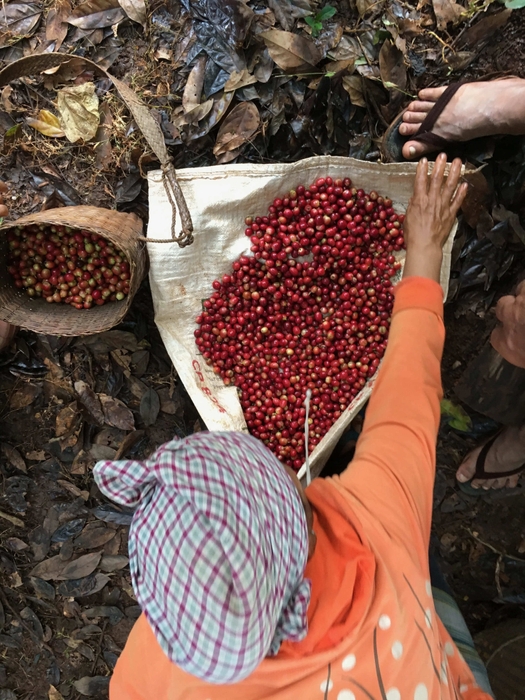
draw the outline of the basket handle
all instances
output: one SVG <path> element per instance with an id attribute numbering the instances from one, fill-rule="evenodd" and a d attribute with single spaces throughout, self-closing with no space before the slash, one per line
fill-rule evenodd
<path id="1" fill-rule="evenodd" d="M 0 71 L 0 88 L 16 79 L 54 68 L 73 60 L 81 61 L 95 71 L 102 74 L 112 82 L 121 98 L 129 110 L 151 149 L 160 161 L 165 189 L 172 208 L 171 239 L 144 239 L 150 242 L 176 242 L 182 247 L 193 243 L 193 223 L 183 193 L 177 180 L 176 173 L 172 160 L 168 153 L 162 131 L 146 106 L 131 88 L 89 59 L 72 55 L 55 53 L 29 55 L 10 64 Z M 177 236 L 175 226 L 177 206 L 180 214 L 182 229 Z"/>

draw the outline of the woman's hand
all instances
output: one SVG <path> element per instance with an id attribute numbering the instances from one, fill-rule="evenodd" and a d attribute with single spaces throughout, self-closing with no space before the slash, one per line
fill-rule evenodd
<path id="1" fill-rule="evenodd" d="M 467 192 L 468 184 L 464 183 L 458 187 L 462 164 L 460 159 L 456 159 L 452 162 L 448 177 L 444 176 L 447 159 L 446 154 L 440 154 L 436 160 L 432 175 L 428 175 L 428 162 L 425 157 L 418 162 L 413 195 L 407 210 L 404 226 L 404 232 L 407 243 L 407 252 L 403 277 L 414 276 L 426 277 L 439 282 L 442 259 L 442 248 L 449 235 L 456 217 Z"/>

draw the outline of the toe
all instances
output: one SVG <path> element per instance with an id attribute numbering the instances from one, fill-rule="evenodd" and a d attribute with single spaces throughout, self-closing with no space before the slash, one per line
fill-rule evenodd
<path id="1" fill-rule="evenodd" d="M 431 150 L 428 146 L 417 141 L 407 141 L 404 145 L 402 151 L 404 157 L 408 160 L 413 160 L 421 157 L 427 153 Z"/>
<path id="2" fill-rule="evenodd" d="M 447 88 L 448 86 L 436 88 L 426 88 L 421 90 L 418 94 L 419 99 L 424 102 L 426 101 L 435 103 Z"/>
<path id="3" fill-rule="evenodd" d="M 406 110 L 403 115 L 403 121 L 406 123 L 416 124 L 420 125 L 424 120 L 427 115 L 425 112 L 414 111 L 410 111 Z"/>
<path id="4" fill-rule="evenodd" d="M 416 134 L 420 127 L 420 124 L 415 124 L 417 123 L 411 124 L 406 122 L 402 122 L 399 126 L 399 132 L 404 136 L 412 136 Z"/>
<path id="5" fill-rule="evenodd" d="M 425 117 L 434 106 L 436 102 L 429 101 L 417 100 L 410 103 L 407 108 L 405 114 L 412 112 L 419 113 L 423 113 Z"/>
<path id="6" fill-rule="evenodd" d="M 469 452 L 459 467 L 456 473 L 456 478 L 460 483 L 465 483 L 471 480 L 474 475 L 476 466 L 476 462 L 479 454 L 482 448 L 477 448 Z"/>

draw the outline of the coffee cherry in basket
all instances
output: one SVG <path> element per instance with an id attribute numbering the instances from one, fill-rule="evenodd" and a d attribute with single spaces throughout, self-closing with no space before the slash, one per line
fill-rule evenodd
<path id="1" fill-rule="evenodd" d="M 130 280 L 130 266 L 123 253 L 103 237 L 85 230 L 77 230 L 63 225 L 33 224 L 28 226 L 11 229 L 8 234 L 9 251 L 8 270 L 17 288 L 22 289 L 31 297 L 40 297 L 51 303 L 66 303 L 78 309 L 88 309 L 95 305 L 103 305 L 108 302 L 123 300 L 129 292 Z"/>
<path id="2" fill-rule="evenodd" d="M 390 199 L 353 187 L 350 178 L 335 180 L 321 177 L 308 188 L 300 185 L 285 195 L 274 200 L 266 216 L 247 216 L 245 234 L 250 238 L 252 256 L 244 255 L 233 263 L 231 271 L 213 283 L 213 293 L 203 304 L 203 312 L 197 317 L 196 342 L 205 360 L 226 383 L 237 386 L 249 431 L 268 445 L 281 461 L 296 469 L 302 465 L 305 456 L 304 403 L 307 389 L 311 390 L 309 442 L 311 452 L 374 374 L 385 351 L 393 302 L 391 279 L 401 267 L 394 254 L 404 247 L 403 228 L 404 216 L 395 212 Z"/>

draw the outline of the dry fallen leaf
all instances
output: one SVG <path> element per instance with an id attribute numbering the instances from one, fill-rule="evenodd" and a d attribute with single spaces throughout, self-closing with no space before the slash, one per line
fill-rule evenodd
<path id="1" fill-rule="evenodd" d="M 76 401 L 72 403 L 62 409 L 56 416 L 56 437 L 61 437 L 68 434 L 73 431 L 80 417 Z"/>
<path id="2" fill-rule="evenodd" d="M 92 573 L 97 567 L 100 561 L 102 555 L 101 551 L 84 555 L 71 562 L 67 563 L 64 567 L 54 579 L 55 580 L 71 580 L 84 578 Z"/>
<path id="3" fill-rule="evenodd" d="M 69 0 L 56 0 L 46 16 L 46 41 L 55 41 L 54 52 L 59 50 L 67 34 L 69 28 L 66 21 L 71 12 L 71 5 Z"/>
<path id="4" fill-rule="evenodd" d="M 350 76 L 343 76 L 342 81 L 343 86 L 350 98 L 351 103 L 356 106 L 362 107 L 366 107 L 366 102 L 364 98 L 363 88 L 362 84 L 363 78 L 359 75 L 352 75 Z"/>
<path id="5" fill-rule="evenodd" d="M 2 90 L 1 95 L 1 100 L 2 106 L 5 111 L 9 113 L 13 112 L 16 108 L 10 100 L 10 96 L 13 94 L 13 89 L 10 85 L 6 85 Z"/>
<path id="6" fill-rule="evenodd" d="M 147 16 L 147 12 L 144 0 L 118 0 L 119 4 L 129 18 L 145 27 Z"/>
<path id="7" fill-rule="evenodd" d="M 100 425 L 104 425 L 104 414 L 99 400 L 96 394 L 86 382 L 82 381 L 78 381 L 74 383 L 74 388 L 78 395 L 80 401 L 84 406 L 92 417 L 93 417 L 94 421 Z"/>
<path id="8" fill-rule="evenodd" d="M 437 26 L 439 30 L 444 30 L 449 23 L 456 23 L 465 11 L 465 8 L 452 0 L 432 0 L 434 11 L 436 18 Z"/>
<path id="9" fill-rule="evenodd" d="M 48 693 L 48 700 L 64 700 L 64 699 L 61 693 L 52 685 L 50 685 Z"/>
<path id="10" fill-rule="evenodd" d="M 157 419 L 160 409 L 160 400 L 158 394 L 154 389 L 150 388 L 142 397 L 140 405 L 140 413 L 145 425 L 148 426 L 154 425 Z"/>
<path id="11" fill-rule="evenodd" d="M 18 410 L 32 404 L 35 399 L 42 393 L 42 388 L 38 385 L 27 382 L 12 394 L 9 404 L 12 410 Z"/>
<path id="12" fill-rule="evenodd" d="M 271 57 L 280 68 L 285 71 L 291 70 L 306 65 L 315 66 L 321 60 L 322 56 L 315 44 L 312 40 L 293 33 L 274 29 L 259 34 L 267 46 Z"/>
<path id="13" fill-rule="evenodd" d="M 104 394 L 99 394 L 98 396 L 100 400 L 106 424 L 122 430 L 134 430 L 135 428 L 134 418 L 132 412 L 126 407 L 124 403 L 117 399 Z"/>
<path id="14" fill-rule="evenodd" d="M 95 139 L 96 167 L 100 170 L 107 170 L 112 162 L 113 158 L 112 148 L 110 139 L 113 123 L 113 118 L 108 102 L 103 102 L 100 106 L 100 121 L 99 126 L 95 135 Z"/>
<path id="15" fill-rule="evenodd" d="M 100 120 L 99 109 L 99 100 L 96 94 L 94 82 L 87 82 L 80 85 L 63 88 L 57 92 L 57 105 L 62 126 L 68 140 L 74 143 L 79 140 L 88 141 L 96 135 Z"/>
<path id="16" fill-rule="evenodd" d="M 32 34 L 38 23 L 42 13 L 42 9 L 40 5 L 31 3 L 3 3 L 0 13 L 0 48 L 4 48 L 17 41 Z"/>
<path id="17" fill-rule="evenodd" d="M 227 153 L 230 155 L 237 149 L 253 137 L 260 125 L 260 116 L 257 107 L 251 102 L 242 102 L 235 107 L 228 115 L 219 130 L 213 152 L 217 157 Z M 222 159 L 221 162 L 227 162 L 237 155 L 233 154 L 232 158 Z"/>
<path id="18" fill-rule="evenodd" d="M 59 119 L 53 114 L 47 110 L 41 108 L 36 119 L 28 118 L 26 120 L 27 124 L 44 135 L 57 138 L 64 137 L 65 133 L 61 126 Z"/>
<path id="19" fill-rule="evenodd" d="M 189 74 L 184 90 L 182 98 L 182 113 L 177 121 L 177 126 L 182 126 L 196 123 L 202 119 L 210 112 L 213 105 L 213 99 L 210 99 L 201 104 L 201 98 L 204 81 L 205 69 L 207 60 L 206 56 L 202 56 L 196 62 Z"/>
<path id="20" fill-rule="evenodd" d="M 0 450 L 4 456 L 10 463 L 13 467 L 27 474 L 27 468 L 24 460 L 18 450 L 10 445 L 6 443 L 2 442 L 0 446 Z"/>
<path id="21" fill-rule="evenodd" d="M 10 522 L 15 526 L 19 528 L 24 528 L 25 526 L 24 522 L 20 519 L 14 516 L 8 514 L 2 511 L 0 511 L 0 518 L 2 518 Z"/>
<path id="22" fill-rule="evenodd" d="M 67 19 L 67 22 L 81 29 L 90 30 L 113 26 L 126 18 L 126 14 L 119 4 L 117 0 L 87 0 L 75 8 L 71 14 Z"/>
<path id="23" fill-rule="evenodd" d="M 232 72 L 228 80 L 224 86 L 224 91 L 227 92 L 236 90 L 241 88 L 258 82 L 258 79 L 253 75 L 249 73 L 249 72 L 246 68 L 241 71 L 236 71 Z"/>
<path id="24" fill-rule="evenodd" d="M 111 573 L 115 571 L 120 570 L 124 568 L 128 565 L 129 561 L 128 557 L 121 555 L 106 555 L 101 559 L 100 566 L 100 570 L 106 573 Z"/>
<path id="25" fill-rule="evenodd" d="M 103 523 L 99 522 L 92 522 L 87 524 L 79 536 L 75 539 L 74 544 L 75 548 L 88 549 L 94 549 L 107 543 L 115 537 L 116 531 L 109 528 Z"/>
<path id="26" fill-rule="evenodd" d="M 45 460 L 46 456 L 46 453 L 42 450 L 32 450 L 25 453 L 26 460 L 27 459 L 33 461 L 41 462 Z"/>
<path id="27" fill-rule="evenodd" d="M 45 580 L 43 581 L 55 580 L 65 566 L 66 565 L 59 555 L 57 555 L 38 563 L 30 573 L 30 575 Z"/>

